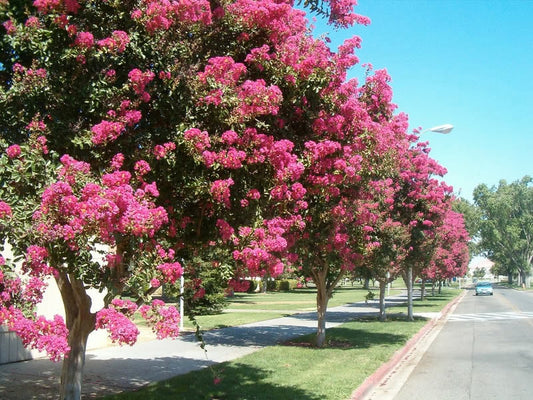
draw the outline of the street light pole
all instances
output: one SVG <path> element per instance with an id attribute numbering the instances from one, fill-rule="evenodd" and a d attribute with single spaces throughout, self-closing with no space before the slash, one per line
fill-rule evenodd
<path id="1" fill-rule="evenodd" d="M 453 130 L 454 126 L 450 124 L 445 124 L 437 126 L 431 128 L 424 131 L 425 132 L 429 131 L 443 134 L 447 134 L 449 133 Z"/>

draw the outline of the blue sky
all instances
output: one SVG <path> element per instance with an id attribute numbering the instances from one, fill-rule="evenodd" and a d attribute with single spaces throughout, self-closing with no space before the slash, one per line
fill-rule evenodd
<path id="1" fill-rule="evenodd" d="M 371 18 L 372 24 L 338 31 L 317 21 L 316 34 L 329 32 L 333 50 L 347 38 L 357 34 L 363 39 L 362 48 L 357 52 L 361 63 L 372 63 L 375 69 L 386 68 L 392 78 L 394 100 L 399 110 L 408 113 L 411 129 L 421 127 L 425 129 L 447 123 L 454 124 L 454 130 L 447 135 L 428 132 L 421 138 L 430 141 L 431 155 L 449 170 L 444 180 L 454 187 L 455 193 L 471 201 L 474 187 L 482 183 L 493 186 L 503 179 L 511 182 L 533 173 L 533 0 L 359 0 L 355 11 Z M 362 66 L 355 66 L 351 76 L 362 77 Z"/>

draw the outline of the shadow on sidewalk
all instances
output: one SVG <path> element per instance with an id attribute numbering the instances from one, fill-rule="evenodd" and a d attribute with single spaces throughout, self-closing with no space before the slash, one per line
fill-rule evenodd
<path id="1" fill-rule="evenodd" d="M 83 377 L 82 394 L 82 399 L 95 399 L 106 395 L 135 390 L 155 381 L 163 380 L 214 364 L 214 361 L 191 359 L 180 357 L 164 357 L 151 359 L 121 358 L 106 360 L 100 360 L 88 355 Z M 0 366 L 0 399 L 5 400 L 49 400 L 58 398 L 61 363 L 56 364 L 48 360 L 40 359 Z M 31 370 L 24 364 L 32 362 Z"/>

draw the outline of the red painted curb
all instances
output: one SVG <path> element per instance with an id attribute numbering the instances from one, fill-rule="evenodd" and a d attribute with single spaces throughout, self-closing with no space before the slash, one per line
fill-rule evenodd
<path id="1" fill-rule="evenodd" d="M 433 329 L 437 322 L 447 315 L 452 307 L 465 295 L 466 291 L 463 291 L 463 294 L 459 295 L 442 309 L 440 317 L 429 321 L 406 343 L 404 347 L 395 352 L 392 357 L 364 381 L 351 395 L 350 400 L 360 400 L 370 393 L 370 391 L 390 373 L 399 363 L 414 347 L 416 343 Z"/>

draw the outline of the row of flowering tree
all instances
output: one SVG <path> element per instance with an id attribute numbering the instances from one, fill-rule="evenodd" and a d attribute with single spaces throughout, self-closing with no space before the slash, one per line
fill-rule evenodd
<path id="1" fill-rule="evenodd" d="M 395 114 L 388 74 L 368 68 L 366 82 L 346 81 L 347 70 L 358 62 L 355 51 L 360 45 L 359 37 L 349 39 L 334 52 L 324 39 L 314 39 L 304 13 L 285 0 L 38 0 L 14 1 L 0 0 L 0 20 L 3 24 L 0 46 L 0 247 L 0 322 L 16 332 L 27 346 L 46 351 L 54 361 L 64 357 L 61 384 L 61 399 L 80 399 L 87 338 L 94 329 L 107 329 L 115 342 L 133 344 L 139 332 L 131 320 L 137 312 L 151 324 L 160 338 L 177 336 L 180 316 L 176 309 L 151 298 L 161 284 L 174 284 L 193 261 L 220 271 L 235 286 L 243 276 L 277 276 L 289 267 L 317 283 L 318 345 L 324 345 L 327 302 L 341 277 L 374 256 L 398 264 L 427 266 L 419 260 L 427 229 L 441 217 L 448 191 L 432 176 L 442 174 L 408 131 L 406 114 Z M 65 307 L 65 318 L 45 319 L 34 312 L 48 284 L 56 281 Z M 329 1 L 330 22 L 340 27 L 370 21 L 353 13 L 354 0 Z M 104 308 L 92 312 L 88 288 L 105 292 Z M 203 294 L 202 280 L 191 278 L 197 297 Z M 379 251 L 390 249 L 395 253 L 378 256 Z"/>

